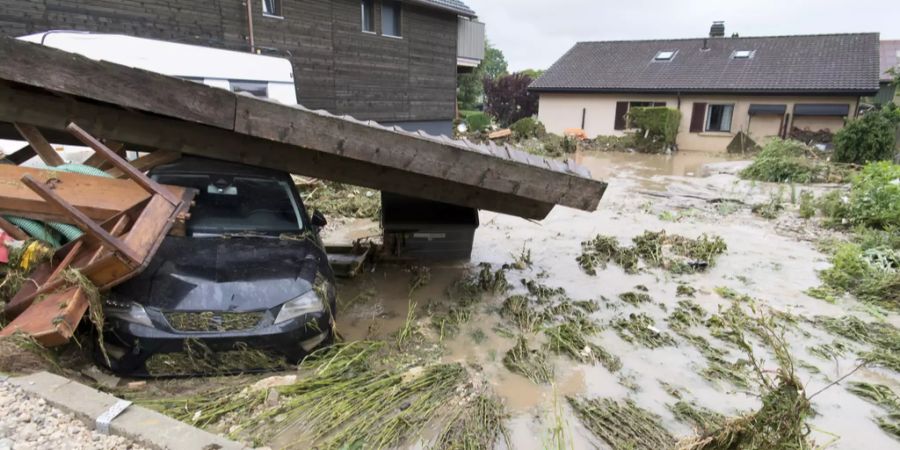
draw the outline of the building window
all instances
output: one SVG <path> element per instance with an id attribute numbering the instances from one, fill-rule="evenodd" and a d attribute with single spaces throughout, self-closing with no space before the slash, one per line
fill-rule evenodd
<path id="1" fill-rule="evenodd" d="M 279 17 L 282 17 L 282 4 L 281 0 L 262 0 L 263 12 L 264 15 Z"/>
<path id="2" fill-rule="evenodd" d="M 721 104 L 708 105 L 708 108 L 706 126 L 706 131 L 717 132 L 730 132 L 731 130 L 733 111 L 734 106 L 730 104 L 725 105 Z"/>
<path id="3" fill-rule="evenodd" d="M 398 37 L 402 37 L 401 28 L 401 15 L 402 9 L 400 1 L 390 0 L 384 0 L 382 4 L 382 34 L 387 36 Z"/>
<path id="4" fill-rule="evenodd" d="M 676 51 L 659 51 L 654 58 L 655 61 L 671 61 L 674 57 L 676 53 Z"/>
<path id="5" fill-rule="evenodd" d="M 244 81 L 229 81 L 231 91 L 235 93 L 248 93 L 254 96 L 262 98 L 268 98 L 268 82 Z"/>
<path id="6" fill-rule="evenodd" d="M 751 59 L 754 55 L 755 51 L 747 50 L 738 50 L 732 53 L 732 59 Z"/>
<path id="7" fill-rule="evenodd" d="M 375 33 L 374 8 L 374 0 L 361 0 L 361 9 L 362 31 L 371 33 Z"/>

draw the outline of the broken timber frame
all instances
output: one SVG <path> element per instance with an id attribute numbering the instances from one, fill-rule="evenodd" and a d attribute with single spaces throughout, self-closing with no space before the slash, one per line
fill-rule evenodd
<path id="1" fill-rule="evenodd" d="M 100 224 L 67 201 L 63 194 L 74 191 L 61 189 L 67 182 L 54 177 L 42 182 L 31 173 L 24 173 L 20 181 L 66 218 L 66 222 L 75 223 L 85 234 L 57 250 L 51 259 L 35 268 L 29 279 L 12 299 L 4 312 L 13 319 L 0 333 L 0 337 L 22 332 L 33 337 L 46 346 L 62 345 L 70 339 L 75 329 L 90 306 L 89 289 L 64 275 L 67 270 L 76 270 L 100 291 L 125 281 L 144 269 L 177 219 L 185 214 L 194 196 L 195 191 L 159 185 L 75 124 L 70 124 L 65 128 L 82 143 L 89 146 L 149 195 L 127 209 L 116 213 Z"/>
<path id="2" fill-rule="evenodd" d="M 296 106 L 284 105 L 145 71 L 99 61 L 31 43 L 2 38 L 0 46 L 0 121 L 9 123 L 26 122 L 47 130 L 61 131 L 70 120 L 80 123 L 92 134 L 140 148 L 160 149 L 258 166 L 373 188 L 405 195 L 536 219 L 543 219 L 556 204 L 592 211 L 597 207 L 607 184 L 591 178 L 588 171 L 575 163 L 544 159 L 504 146 L 484 145 L 415 133 Z"/>

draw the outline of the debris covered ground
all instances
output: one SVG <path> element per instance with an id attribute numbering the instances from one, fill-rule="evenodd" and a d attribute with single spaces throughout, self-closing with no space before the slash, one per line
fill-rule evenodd
<path id="1" fill-rule="evenodd" d="M 802 219 L 799 187 L 740 180 L 737 165 L 718 156 L 684 151 L 673 156 L 614 153 L 587 154 L 582 161 L 598 176 L 612 182 L 601 208 L 593 214 L 558 208 L 540 224 L 494 213 L 482 213 L 471 264 L 416 267 L 380 265 L 339 286 L 338 329 L 345 341 L 308 359 L 298 369 L 275 374 L 179 380 L 150 380 L 140 388 L 126 387 L 127 379 L 106 390 L 253 446 L 317 448 L 667 448 L 720 449 L 732 441 L 745 443 L 742 448 L 892 448 L 898 446 L 898 353 L 900 349 L 900 317 L 897 312 L 841 291 L 829 291 L 828 301 L 809 295 L 824 284 L 818 272 L 830 267 L 833 256 L 824 243 L 849 243 L 850 234 L 821 227 L 822 218 Z M 753 205 L 768 203 L 780 196 L 778 213 L 769 219 L 753 212 Z M 818 184 L 802 187 L 818 199 L 842 187 Z"/>

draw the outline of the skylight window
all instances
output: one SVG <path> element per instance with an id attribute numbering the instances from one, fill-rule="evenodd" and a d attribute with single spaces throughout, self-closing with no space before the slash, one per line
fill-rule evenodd
<path id="1" fill-rule="evenodd" d="M 753 57 L 754 51 L 748 50 L 738 50 L 733 53 L 732 58 L 735 59 L 749 59 Z"/>
<path id="2" fill-rule="evenodd" d="M 675 51 L 659 51 L 654 58 L 655 61 L 669 61 L 673 59 L 676 53 Z"/>

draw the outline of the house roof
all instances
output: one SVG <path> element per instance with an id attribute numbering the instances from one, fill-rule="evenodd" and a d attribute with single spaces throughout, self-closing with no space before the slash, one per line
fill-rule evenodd
<path id="1" fill-rule="evenodd" d="M 880 43 L 880 76 L 882 81 L 891 81 L 892 77 L 886 73 L 891 68 L 896 68 L 900 67 L 900 40 L 882 40 Z"/>
<path id="2" fill-rule="evenodd" d="M 414 0 L 415 2 L 434 7 L 450 11 L 468 17 L 474 17 L 478 14 L 468 6 L 460 0 Z"/>
<path id="3" fill-rule="evenodd" d="M 878 49 L 879 35 L 875 33 L 788 36 L 628 41 L 582 42 L 577 44 L 531 85 L 530 90 L 541 92 L 649 92 L 767 93 L 771 94 L 826 93 L 869 94 L 878 91 Z M 670 61 L 655 61 L 657 54 L 664 51 L 675 51 Z M 736 51 L 753 51 L 749 59 L 733 59 Z M 706 41 L 708 49 L 703 50 Z"/>

